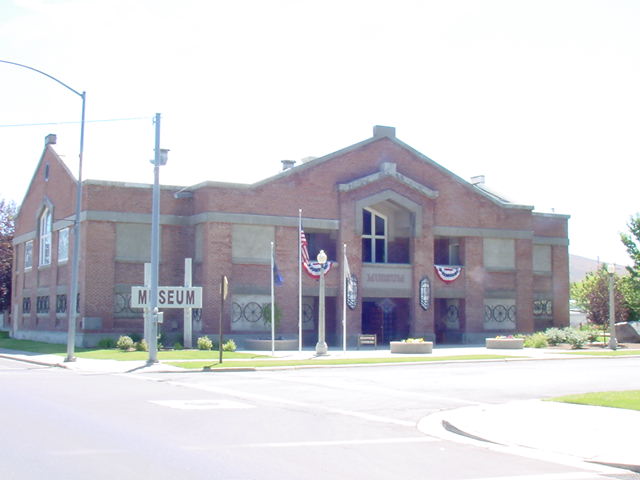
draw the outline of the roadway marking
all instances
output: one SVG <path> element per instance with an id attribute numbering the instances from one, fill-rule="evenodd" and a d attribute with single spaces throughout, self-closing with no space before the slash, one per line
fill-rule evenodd
<path id="1" fill-rule="evenodd" d="M 319 410 L 329 413 L 336 414 L 358 418 L 369 421 L 396 425 L 406 427 L 415 427 L 417 422 L 403 420 L 360 412 L 342 409 L 313 405 L 308 402 L 302 402 L 261 394 L 249 393 L 206 385 L 196 385 L 188 383 L 170 381 L 169 384 L 182 387 L 192 388 L 218 394 L 254 401 L 260 401 L 285 405 L 308 409 Z"/>
<path id="2" fill-rule="evenodd" d="M 74 449 L 76 450 L 54 451 L 48 451 L 47 453 L 51 455 L 62 456 L 73 456 L 106 455 L 120 455 L 124 453 L 131 453 L 126 450 L 112 449 Z"/>
<path id="3" fill-rule="evenodd" d="M 453 397 L 427 393 L 399 390 L 395 388 L 380 387 L 365 385 L 354 386 L 349 380 L 344 380 L 340 385 L 336 385 L 334 380 L 315 378 L 313 379 L 305 378 L 280 377 L 278 381 L 285 381 L 291 383 L 316 386 L 342 390 L 347 389 L 360 392 L 364 391 L 374 394 L 381 394 L 401 398 L 432 401 L 443 401 L 475 406 L 480 403 L 476 401 Z M 262 374 L 261 379 L 271 380 L 273 377 Z"/>
<path id="4" fill-rule="evenodd" d="M 316 441 L 284 442 L 272 442 L 258 443 L 227 445 L 227 447 L 238 448 L 289 448 L 322 447 L 337 447 L 348 446 L 371 445 L 397 444 L 420 443 L 439 442 L 439 439 L 426 437 L 403 437 L 399 438 L 395 438 L 340 440 Z M 195 451 L 219 449 L 219 446 L 212 447 L 200 446 L 193 446 L 189 447 L 182 447 L 187 450 Z"/>
<path id="5" fill-rule="evenodd" d="M 355 440 L 316 441 L 300 442 L 284 442 L 262 443 L 241 445 L 244 447 L 271 448 L 306 447 L 310 447 L 362 445 L 398 444 L 415 443 L 423 443 L 439 441 L 439 439 L 424 437 L 408 437 L 404 438 L 373 439 Z"/>
<path id="6" fill-rule="evenodd" d="M 249 404 L 225 400 L 150 400 L 150 402 L 161 406 L 177 409 L 190 410 L 202 410 L 225 409 L 244 409 L 255 408 L 254 406 Z"/>

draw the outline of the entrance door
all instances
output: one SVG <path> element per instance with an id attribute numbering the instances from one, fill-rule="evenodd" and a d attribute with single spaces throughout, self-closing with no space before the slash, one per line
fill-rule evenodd
<path id="1" fill-rule="evenodd" d="M 463 343 L 464 322 L 463 317 L 463 310 L 464 300 L 460 299 L 435 299 L 435 325 L 436 343 L 453 344 Z"/>
<path id="2" fill-rule="evenodd" d="M 363 301 L 362 308 L 362 334 L 376 334 L 378 343 L 383 343 L 383 317 L 382 310 L 377 306 L 377 302 L 373 301 Z"/>
<path id="3" fill-rule="evenodd" d="M 387 343 L 391 341 L 406 338 L 409 331 L 408 309 L 408 300 L 395 298 L 393 299 L 385 298 L 383 299 L 368 299 L 363 301 L 362 314 L 362 333 L 367 334 L 376 334 L 378 343 Z"/>

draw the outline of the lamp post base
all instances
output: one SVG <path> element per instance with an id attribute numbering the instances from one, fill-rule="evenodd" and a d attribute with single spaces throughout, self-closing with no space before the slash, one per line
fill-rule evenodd
<path id="1" fill-rule="evenodd" d="M 315 347 L 316 355 L 327 355 L 328 351 L 328 348 L 326 342 L 318 342 Z"/>

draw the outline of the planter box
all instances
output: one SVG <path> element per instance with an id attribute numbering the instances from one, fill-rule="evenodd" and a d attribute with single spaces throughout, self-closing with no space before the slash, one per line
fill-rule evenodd
<path id="1" fill-rule="evenodd" d="M 522 349 L 524 345 L 524 339 L 520 338 L 486 338 L 486 349 Z"/>
<path id="2" fill-rule="evenodd" d="M 425 354 L 432 353 L 433 342 L 409 343 L 397 341 L 391 341 L 390 344 L 390 349 L 391 353 L 410 354 Z"/>
<path id="3" fill-rule="evenodd" d="M 272 347 L 272 341 L 269 339 L 244 339 L 244 347 L 246 350 L 263 351 L 271 351 Z M 274 349 L 279 351 L 298 350 L 298 339 L 281 339 L 274 341 Z"/>

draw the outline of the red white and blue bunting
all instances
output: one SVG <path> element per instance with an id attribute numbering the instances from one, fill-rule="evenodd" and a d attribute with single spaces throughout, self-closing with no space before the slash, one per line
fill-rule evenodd
<path id="1" fill-rule="evenodd" d="M 332 266 L 333 262 L 328 261 L 324 265 L 318 262 L 309 262 L 307 263 L 303 261 L 302 266 L 306 273 L 310 276 L 315 279 L 319 279 L 323 269 L 325 276 L 329 272 Z"/>
<path id="2" fill-rule="evenodd" d="M 456 280 L 460 275 L 462 271 L 462 266 L 437 265 L 433 265 L 437 273 L 439 278 L 446 283 L 450 283 Z"/>

